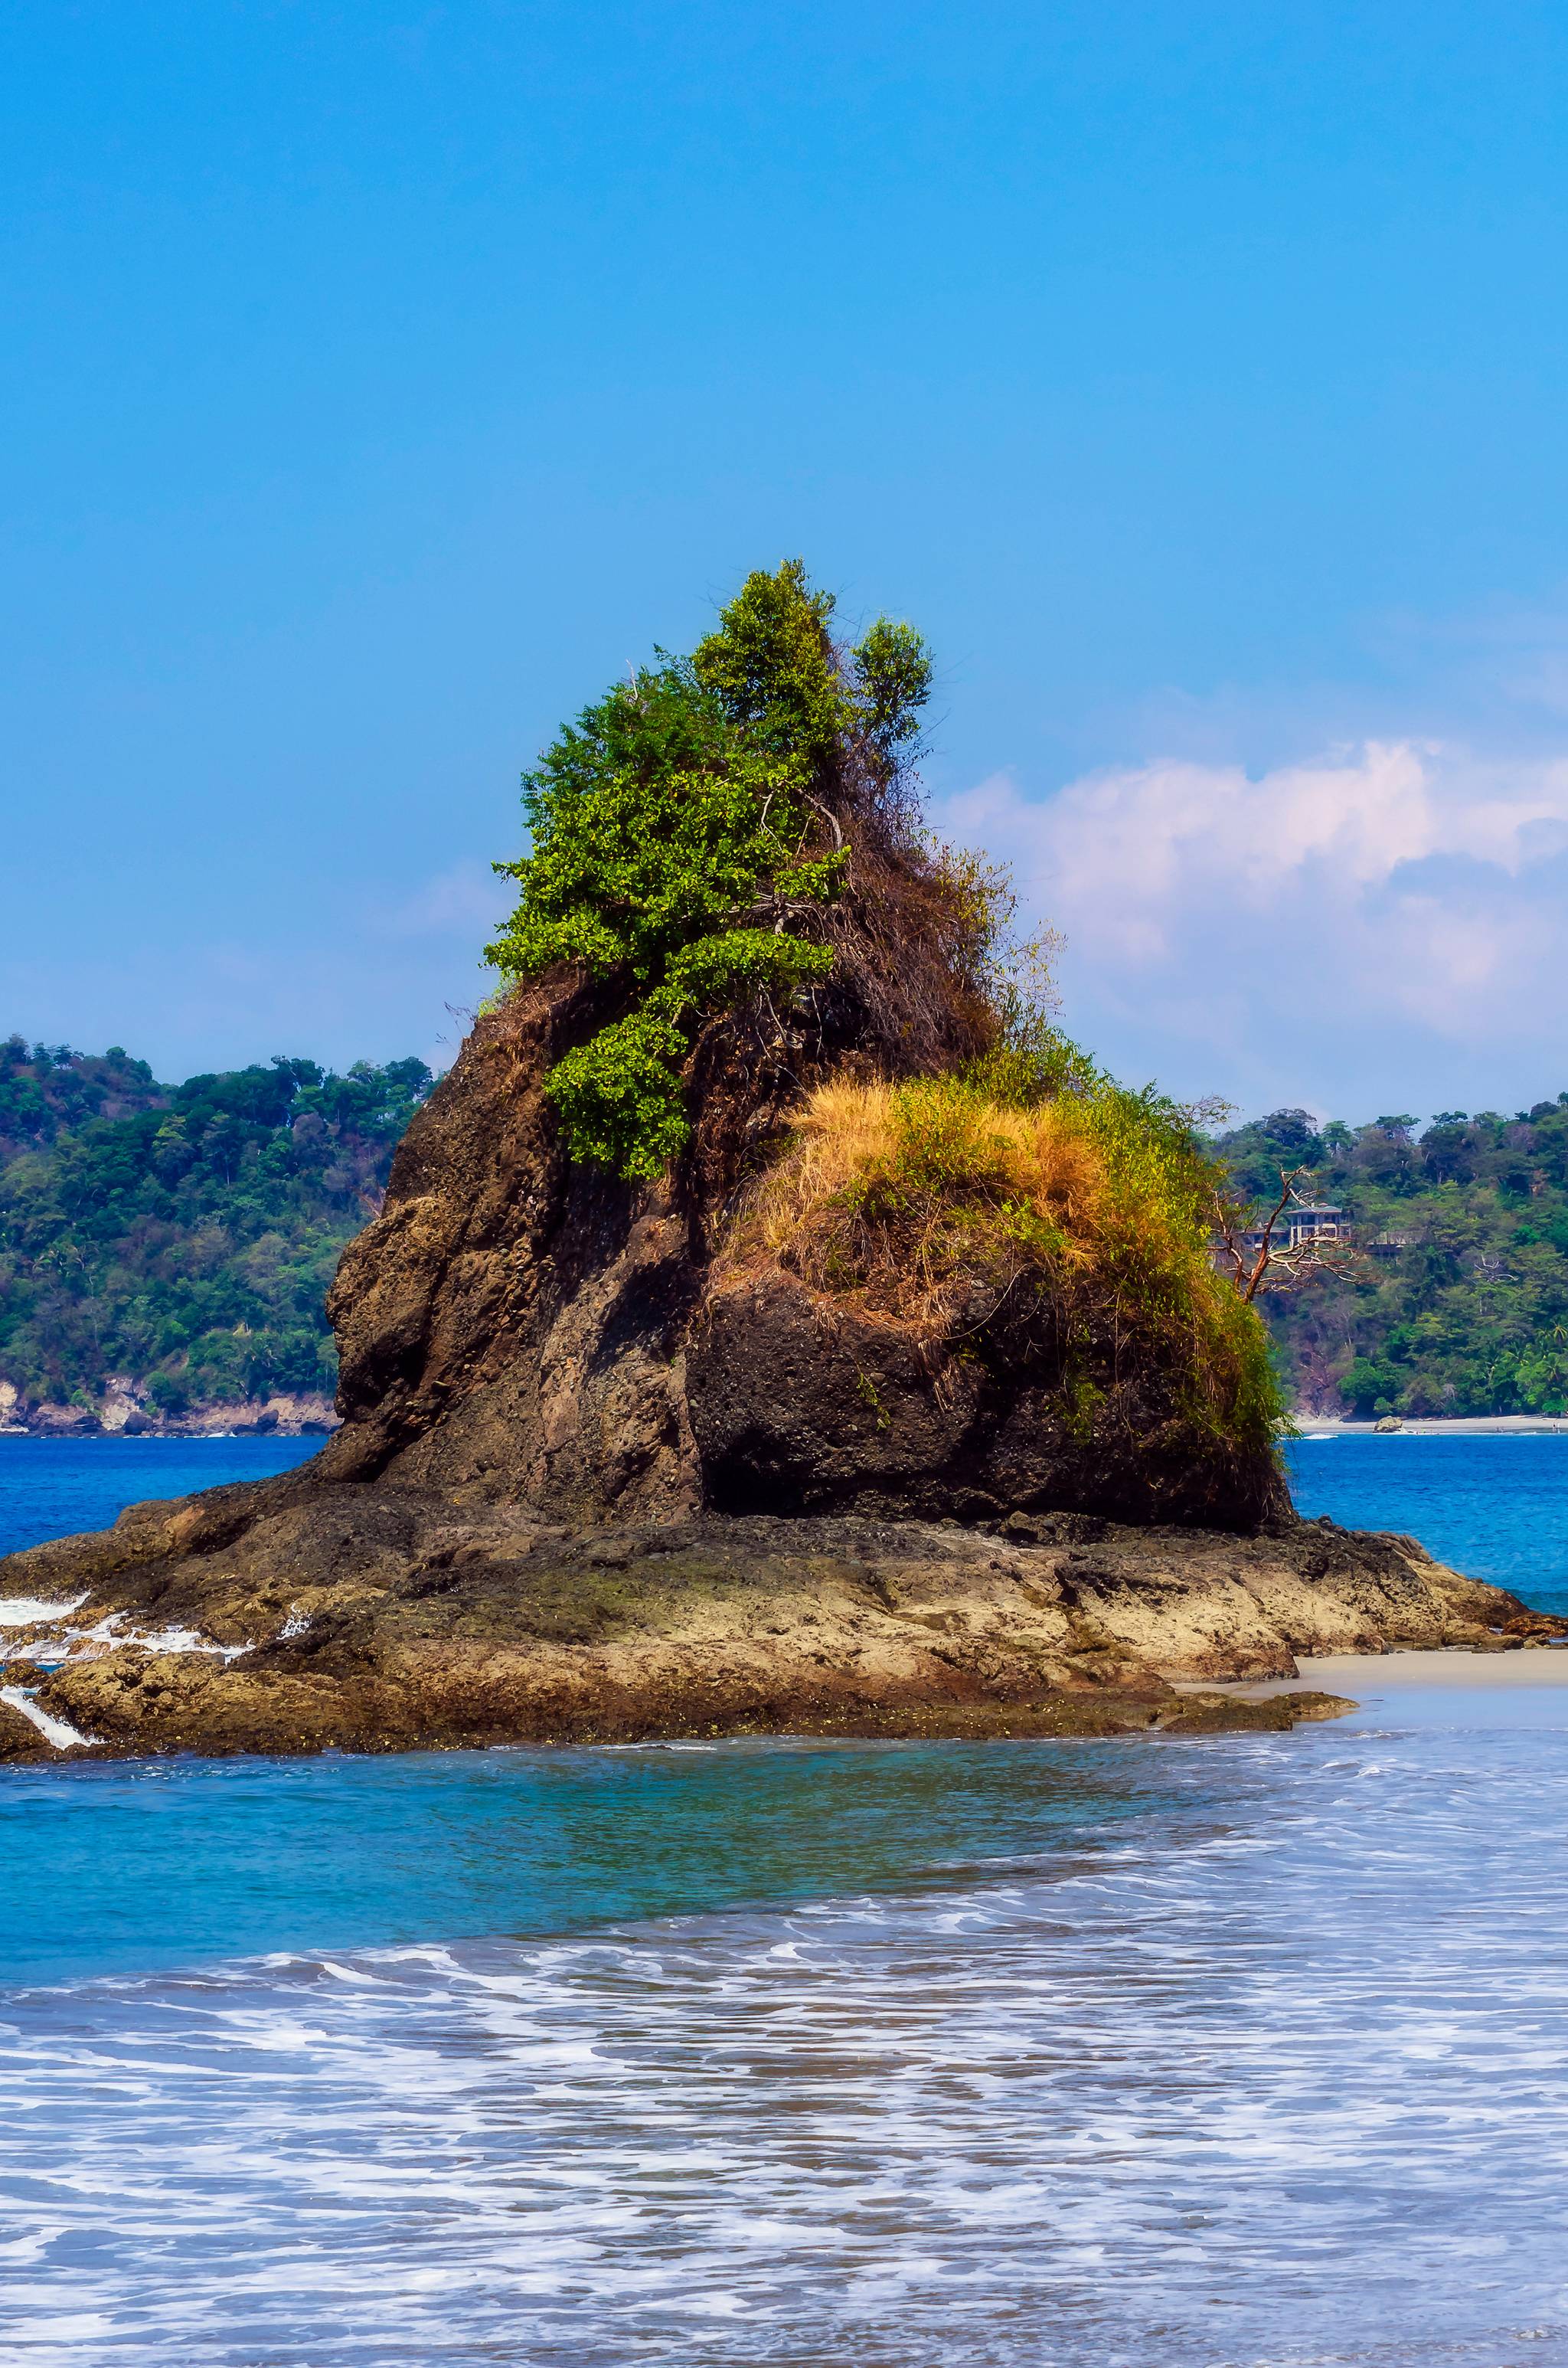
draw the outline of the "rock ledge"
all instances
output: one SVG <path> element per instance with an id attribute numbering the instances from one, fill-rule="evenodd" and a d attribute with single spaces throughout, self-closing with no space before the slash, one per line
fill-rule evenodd
<path id="1" fill-rule="evenodd" d="M 1511 1598 L 1446 1570 L 1411 1540 L 1296 1522 L 1269 1536 L 1131 1527 L 1076 1514 L 1015 1518 L 994 1529 L 858 1518 L 713 1517 L 568 1531 L 511 1504 L 456 1503 L 448 1493 L 315 1481 L 308 1473 L 130 1510 L 111 1531 L 34 1549 L 0 1565 L 0 1592 L 71 1609 L 9 1630 L 13 1668 L 40 1709 L 112 1754 L 401 1748 L 774 1733 L 860 1736 L 1053 1736 L 1278 1727 L 1344 1706 L 1313 1695 L 1252 1703 L 1175 1689 L 1196 1681 L 1295 1675 L 1297 1655 L 1505 1642 L 1491 1631 L 1542 1625 Z M 53 1756 L 40 1730 L 13 1713 L 0 1728 L 0 1756 Z"/>

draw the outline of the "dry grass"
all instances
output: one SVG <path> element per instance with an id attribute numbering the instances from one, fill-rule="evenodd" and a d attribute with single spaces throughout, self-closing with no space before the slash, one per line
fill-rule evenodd
<path id="1" fill-rule="evenodd" d="M 817 1089 L 801 1113 L 790 1154 L 761 1181 L 742 1230 L 747 1244 L 824 1283 L 836 1247 L 841 1278 L 847 1235 L 856 1235 L 868 1286 L 877 1278 L 902 1304 L 899 1312 L 915 1314 L 961 1245 L 972 1253 L 977 1225 L 990 1231 L 1003 1218 L 1016 1233 L 1032 1218 L 1040 1246 L 1072 1262 L 1084 1260 L 1107 1194 L 1103 1161 L 1058 1104 L 1025 1110 L 915 1086 L 830 1083 Z M 902 1255 L 889 1258 L 897 1236 Z"/>
<path id="2" fill-rule="evenodd" d="M 1076 1342 L 1096 1344 L 1089 1361 L 1103 1379 L 1108 1340 L 1112 1369 L 1153 1360 L 1180 1376 L 1192 1413 L 1235 1438 L 1267 1439 L 1279 1406 L 1260 1326 L 1214 1269 L 1209 1247 L 1210 1174 L 1189 1134 L 1161 1106 L 1107 1085 L 1024 1107 L 1012 1106 L 951 1076 L 901 1085 L 827 1083 L 809 1099 L 785 1156 L 755 1185 L 732 1233 L 725 1263 L 740 1269 L 779 1264 L 816 1289 L 853 1300 L 864 1313 L 913 1326 L 932 1342 L 1006 1327 L 1017 1349 L 1049 1339 L 1071 1372 Z"/>

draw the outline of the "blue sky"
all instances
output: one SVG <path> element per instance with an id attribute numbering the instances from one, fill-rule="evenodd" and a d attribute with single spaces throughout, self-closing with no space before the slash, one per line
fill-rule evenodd
<path id="1" fill-rule="evenodd" d="M 0 10 L 5 525 L 0 1030 L 143 1052 L 164 1074 L 294 1050 L 334 1059 L 451 1051 L 495 897 L 487 861 L 517 848 L 517 774 L 558 721 L 655 642 L 687 645 L 746 567 L 799 552 L 855 615 L 887 608 L 922 624 L 941 662 L 931 787 L 939 818 L 1008 854 L 1036 906 L 1063 929 L 1067 1023 L 1129 1077 L 1341 1113 L 1527 1103 L 1568 1085 L 1559 1012 L 1568 858 L 1567 16 L 1551 6 L 502 6 L 94 5 Z"/>

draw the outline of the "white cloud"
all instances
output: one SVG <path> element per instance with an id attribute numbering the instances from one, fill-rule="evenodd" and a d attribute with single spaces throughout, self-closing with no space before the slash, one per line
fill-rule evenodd
<path id="1" fill-rule="evenodd" d="M 1029 800 L 1004 775 L 946 802 L 945 829 L 1010 859 L 1031 905 L 1066 933 L 1069 1009 L 1115 1040 L 1108 1049 L 1137 1074 L 1157 1066 L 1185 1087 L 1195 1072 L 1250 1104 L 1267 1094 L 1388 1092 L 1418 1075 L 1440 1103 L 1460 1087 L 1479 1099 L 1487 1074 L 1516 1080 L 1516 1095 L 1532 1099 L 1561 1086 L 1562 939 L 1568 902 L 1568 758 L 1488 757 L 1450 744 L 1404 740 L 1368 743 L 1252 776 L 1237 766 L 1167 760 L 1090 775 L 1045 800 Z"/>

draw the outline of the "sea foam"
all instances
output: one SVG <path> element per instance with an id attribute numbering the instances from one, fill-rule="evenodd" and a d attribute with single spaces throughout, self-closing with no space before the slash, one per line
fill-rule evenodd
<path id="1" fill-rule="evenodd" d="M 1128 1821 L 941 1872 L 921 1885 L 559 1936 L 301 1954 L 11 1997 L 0 2083 L 16 2130 L 9 2235 L 25 2247 L 9 2298 L 30 2368 L 200 2361 L 205 2368 L 443 2368 L 658 2362 L 679 2368 L 918 2362 L 920 2368 L 1304 2368 L 1324 2362 L 1484 2368 L 1568 2361 L 1561 2201 L 1568 2157 L 1568 1914 L 1560 1841 L 1568 1733 L 1389 1725 L 1100 1753 L 1094 1766 L 1159 1767 L 1165 1794 Z M 978 1747 L 954 1768 L 1071 1766 L 1082 1745 Z M 766 1794 L 776 1762 L 751 1750 L 744 1780 Z"/>

